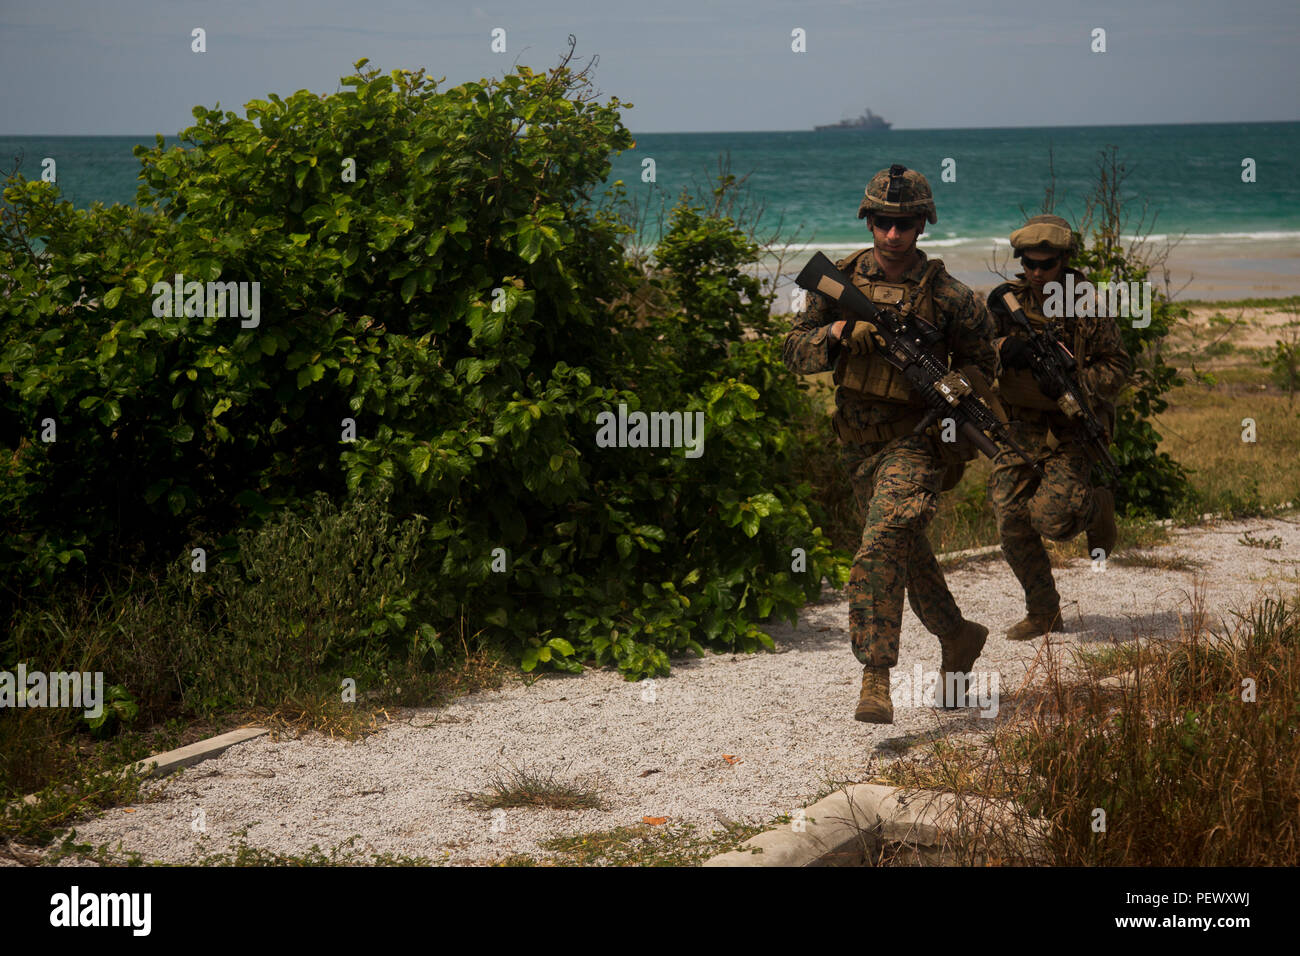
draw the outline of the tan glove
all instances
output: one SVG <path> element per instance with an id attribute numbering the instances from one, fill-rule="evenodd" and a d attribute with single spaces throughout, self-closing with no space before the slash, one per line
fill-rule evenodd
<path id="1" fill-rule="evenodd" d="M 871 322 L 859 319 L 852 329 L 850 336 L 844 343 L 852 355 L 865 355 L 870 353 L 877 344 L 884 345 L 883 341 L 879 336 L 876 328 Z"/>

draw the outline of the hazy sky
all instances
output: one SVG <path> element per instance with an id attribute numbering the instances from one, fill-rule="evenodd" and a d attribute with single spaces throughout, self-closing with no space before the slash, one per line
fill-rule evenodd
<path id="1" fill-rule="evenodd" d="M 332 91 L 363 55 L 382 70 L 423 67 L 453 84 L 508 72 L 516 61 L 540 70 L 557 62 L 573 32 L 580 62 L 597 53 L 596 85 L 605 93 L 636 104 L 623 121 L 634 132 L 806 129 L 872 108 L 902 128 L 1132 124 L 1300 119 L 1300 4 L 1295 0 L 1159 0 L 1135 5 L 1133 0 L 1025 0 L 893 2 L 740 0 L 573 0 L 552 3 L 418 0 L 0 0 L 0 134 L 174 134 L 191 123 L 194 104 L 235 109 L 270 92 Z M 191 53 L 191 30 L 206 29 L 207 53 Z M 505 28 L 507 53 L 491 52 L 491 30 Z M 806 30 L 807 53 L 791 52 L 793 29 Z M 1093 29 L 1105 29 L 1106 53 L 1091 52 Z"/>

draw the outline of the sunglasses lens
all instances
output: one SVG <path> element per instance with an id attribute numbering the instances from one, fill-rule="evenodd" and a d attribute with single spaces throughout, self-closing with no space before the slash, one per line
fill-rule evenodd
<path id="1" fill-rule="evenodd" d="M 874 226 L 884 232 L 890 231 L 891 227 L 896 228 L 898 232 L 906 232 L 913 228 L 913 220 L 904 218 L 873 217 Z"/>
<path id="2" fill-rule="evenodd" d="M 1049 270 L 1054 267 L 1057 261 L 1057 258 L 1041 259 L 1032 259 L 1028 257 L 1023 257 L 1022 261 L 1026 270 L 1045 271 Z"/>

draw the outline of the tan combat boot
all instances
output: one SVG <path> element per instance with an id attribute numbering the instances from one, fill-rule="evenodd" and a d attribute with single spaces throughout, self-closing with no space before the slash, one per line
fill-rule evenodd
<path id="1" fill-rule="evenodd" d="M 941 707 L 950 708 L 966 705 L 968 687 L 967 682 L 968 676 L 987 639 L 988 627 L 964 619 L 962 623 L 952 634 L 940 638 L 942 653 L 941 671 L 936 689 L 936 704 Z"/>
<path id="2" fill-rule="evenodd" d="M 1086 531 L 1088 554 L 1091 559 L 1095 552 L 1098 548 L 1104 552 L 1104 557 L 1110 557 L 1117 540 L 1117 530 L 1114 511 L 1114 497 L 1112 491 L 1106 488 L 1097 488 L 1094 492 L 1096 504 L 1095 514 Z"/>
<path id="3" fill-rule="evenodd" d="M 1029 614 L 1022 620 L 1013 626 L 1005 633 L 1008 640 L 1019 641 L 1029 640 L 1043 635 L 1049 632 L 1060 632 L 1064 630 L 1060 612 L 1058 610 L 1049 614 Z"/>
<path id="4" fill-rule="evenodd" d="M 886 667 L 865 667 L 860 697 L 854 716 L 857 721 L 876 723 L 893 723 L 893 707 L 890 695 L 890 669 Z"/>

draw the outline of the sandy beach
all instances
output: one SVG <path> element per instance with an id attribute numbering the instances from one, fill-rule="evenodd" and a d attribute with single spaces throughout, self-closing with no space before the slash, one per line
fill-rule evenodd
<path id="1" fill-rule="evenodd" d="M 1300 242 L 1292 239 L 1237 239 L 1215 242 L 1198 239 L 1186 239 L 1170 245 L 1164 268 L 1153 270 L 1151 279 L 1157 288 L 1166 288 L 1174 300 L 1230 301 L 1246 298 L 1275 298 L 1300 294 Z M 979 293 L 986 293 L 1003 280 L 996 274 L 998 269 L 1010 276 L 1017 272 L 1005 241 L 965 241 L 949 244 L 944 239 L 931 243 L 918 243 L 928 256 L 941 258 L 950 273 Z M 774 311 L 788 312 L 794 276 L 815 251 L 822 251 L 835 260 L 859 248 L 840 245 L 819 246 L 814 243 L 791 248 L 787 254 Z M 769 278 L 775 269 L 775 260 L 768 258 L 759 264 L 758 274 Z M 1149 244 L 1148 249 L 1157 252 L 1165 248 L 1163 236 Z M 862 247 L 871 243 L 864 226 Z"/>

